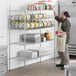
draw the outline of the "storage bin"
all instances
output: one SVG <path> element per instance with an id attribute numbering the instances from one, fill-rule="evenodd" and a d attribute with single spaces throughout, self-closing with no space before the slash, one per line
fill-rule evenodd
<path id="1" fill-rule="evenodd" d="M 17 56 L 18 54 L 18 58 L 20 56 L 21 57 L 25 56 L 27 58 L 36 58 L 37 57 L 37 53 L 38 52 L 29 50 L 25 52 L 23 51 L 18 52 Z"/>
<path id="2" fill-rule="evenodd" d="M 30 51 L 26 52 L 26 57 L 29 58 L 36 58 L 37 56 L 37 52 L 33 51 Z"/>
<path id="3" fill-rule="evenodd" d="M 5 46 L 0 46 L 0 76 L 6 76 L 7 68 L 6 69 L 7 65 L 7 47 Z"/>
<path id="4" fill-rule="evenodd" d="M 6 49 L 0 49 L 0 58 L 8 56 L 6 54 Z"/>
<path id="5" fill-rule="evenodd" d="M 7 70 L 6 71 L 6 66 L 2 66 L 1 68 L 0 66 L 0 76 L 4 76 Z"/>
<path id="6" fill-rule="evenodd" d="M 4 58 L 0 58 L 0 67 L 7 64 L 6 57 Z"/>
<path id="7" fill-rule="evenodd" d="M 28 43 L 37 43 L 41 42 L 40 34 L 25 34 L 27 35 L 23 34 L 20 36 L 20 41 L 25 42 L 26 41 Z"/>

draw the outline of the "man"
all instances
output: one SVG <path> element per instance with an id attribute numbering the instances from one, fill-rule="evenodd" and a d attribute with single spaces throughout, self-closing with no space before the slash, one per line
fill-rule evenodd
<path id="1" fill-rule="evenodd" d="M 69 43 L 70 37 L 70 29 L 71 25 L 68 19 L 70 16 L 68 12 L 66 11 L 61 14 L 61 17 L 58 16 L 53 8 L 51 9 L 55 12 L 54 13 L 55 18 L 59 23 L 58 29 L 59 27 L 58 32 L 57 34 L 56 32 L 57 36 L 57 40 L 58 38 L 57 43 L 58 52 L 59 54 L 61 59 L 61 63 L 60 64 L 56 64 L 56 67 L 61 67 L 61 70 L 64 70 L 64 65 L 68 64 L 69 62 L 69 58 L 68 49 L 67 48 Z M 60 26 L 60 24 L 61 24 L 61 25 Z"/>

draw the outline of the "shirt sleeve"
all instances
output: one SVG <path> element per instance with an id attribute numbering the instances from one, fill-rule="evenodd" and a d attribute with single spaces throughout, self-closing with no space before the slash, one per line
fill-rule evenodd
<path id="1" fill-rule="evenodd" d="M 61 18 L 58 16 L 55 17 L 55 18 L 58 22 L 62 22 L 63 21 L 62 18 Z"/>

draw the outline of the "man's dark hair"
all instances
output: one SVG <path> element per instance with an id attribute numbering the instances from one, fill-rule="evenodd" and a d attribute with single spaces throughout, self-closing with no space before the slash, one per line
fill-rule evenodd
<path id="1" fill-rule="evenodd" d="M 70 17 L 69 13 L 66 11 L 63 13 L 66 17 Z"/>

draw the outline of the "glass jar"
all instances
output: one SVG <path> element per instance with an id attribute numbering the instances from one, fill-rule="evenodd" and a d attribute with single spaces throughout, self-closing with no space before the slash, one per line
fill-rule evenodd
<path id="1" fill-rule="evenodd" d="M 26 24 L 26 29 L 30 29 L 31 27 L 30 23 L 28 21 Z"/>
<path id="2" fill-rule="evenodd" d="M 43 18 L 47 18 L 47 14 L 45 12 L 43 15 Z"/>
<path id="3" fill-rule="evenodd" d="M 39 22 L 39 27 L 43 27 L 44 25 L 43 21 Z"/>
<path id="4" fill-rule="evenodd" d="M 42 22 L 44 23 L 44 27 L 47 27 L 48 26 L 47 21 Z"/>
<path id="5" fill-rule="evenodd" d="M 37 28 L 39 28 L 39 23 L 37 21 L 35 24 L 36 29 Z"/>
<path id="6" fill-rule="evenodd" d="M 27 20 L 30 20 L 31 19 L 31 15 L 29 14 L 27 14 Z"/>
<path id="7" fill-rule="evenodd" d="M 31 24 L 30 22 L 31 28 L 35 28 L 35 22 L 31 22 Z"/>
<path id="8" fill-rule="evenodd" d="M 47 21 L 48 26 L 51 26 L 52 22 L 51 21 Z"/>
<path id="9" fill-rule="evenodd" d="M 40 19 L 43 18 L 43 14 L 39 14 L 39 17 Z"/>

